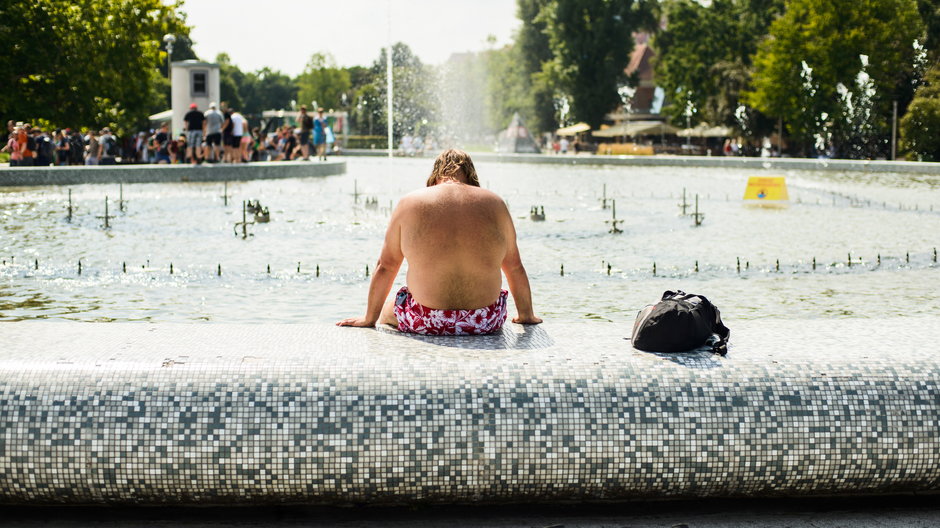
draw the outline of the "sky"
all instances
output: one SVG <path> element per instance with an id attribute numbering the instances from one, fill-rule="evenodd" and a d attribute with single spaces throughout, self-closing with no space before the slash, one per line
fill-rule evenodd
<path id="1" fill-rule="evenodd" d="M 388 42 L 405 42 L 425 64 L 442 64 L 454 53 L 488 49 L 487 36 L 496 36 L 496 46 L 508 44 L 517 26 L 516 0 L 186 0 L 181 10 L 186 13 L 196 54 L 203 60 L 213 60 L 219 52 L 226 52 L 242 71 L 254 71 L 266 66 L 292 76 L 300 74 L 313 52 L 329 52 L 340 67 L 372 65 Z"/>

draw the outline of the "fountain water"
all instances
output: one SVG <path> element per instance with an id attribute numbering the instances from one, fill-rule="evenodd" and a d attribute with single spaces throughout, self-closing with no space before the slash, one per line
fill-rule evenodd
<path id="1" fill-rule="evenodd" d="M 806 118 L 810 120 L 807 127 L 811 132 L 817 152 L 825 152 L 831 143 L 832 135 L 826 124 L 829 119 L 829 114 L 824 111 L 817 113 L 815 111 L 815 99 L 819 90 L 818 85 L 813 78 L 813 70 L 805 61 L 801 61 L 801 75 L 804 96 L 808 101 L 804 106 L 807 110 L 807 114 Z"/>
<path id="2" fill-rule="evenodd" d="M 868 66 L 868 56 L 860 55 L 861 68 L 855 79 L 855 85 L 852 89 L 841 83 L 837 83 L 836 90 L 839 95 L 842 112 L 842 123 L 845 131 L 841 134 L 845 149 L 849 157 L 858 158 L 875 157 L 878 152 L 879 143 L 885 142 L 879 136 L 873 122 L 874 101 L 876 90 L 874 82 L 866 71 Z"/>

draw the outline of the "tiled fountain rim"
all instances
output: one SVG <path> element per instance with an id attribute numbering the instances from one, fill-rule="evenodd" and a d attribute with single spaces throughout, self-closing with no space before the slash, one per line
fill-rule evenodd
<path id="1" fill-rule="evenodd" d="M 346 174 L 346 161 L 336 159 L 325 162 L 275 162 L 234 164 L 205 164 L 194 166 L 188 164 L 168 165 L 149 164 L 131 165 L 49 167 L 0 167 L 0 187 L 110 183 L 153 183 L 238 181 L 314 177 Z"/>
<path id="2" fill-rule="evenodd" d="M 929 343 L 936 340 L 940 323 L 937 318 L 895 318 L 883 320 L 732 321 L 732 348 L 724 359 L 705 352 L 675 355 L 635 352 L 624 338 L 628 328 L 608 323 L 511 325 L 498 335 L 480 338 L 425 338 L 399 335 L 384 329 L 349 329 L 320 325 L 219 325 L 52 323 L 2 324 L 4 350 L 0 355 L 0 503 L 31 503 L 381 503 L 581 500 L 718 496 L 762 496 L 939 490 L 940 486 L 940 359 Z"/>

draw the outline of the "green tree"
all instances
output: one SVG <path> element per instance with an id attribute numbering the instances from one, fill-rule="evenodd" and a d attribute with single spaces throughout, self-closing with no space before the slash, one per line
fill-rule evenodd
<path id="1" fill-rule="evenodd" d="M 217 55 L 215 61 L 220 66 L 220 103 L 224 102 L 231 108 L 239 110 L 243 109 L 243 99 L 241 93 L 241 88 L 245 82 L 245 74 L 239 69 L 237 65 L 233 64 L 229 55 L 223 52 Z"/>
<path id="2" fill-rule="evenodd" d="M 394 89 L 393 112 L 393 135 L 396 139 L 406 132 L 422 134 L 435 131 L 439 126 L 436 88 L 438 80 L 436 72 L 423 64 L 406 44 L 399 42 L 392 45 L 392 58 Z M 372 83 L 362 91 L 368 96 L 362 101 L 369 112 L 374 133 L 385 134 L 387 129 L 386 48 L 383 48 L 371 67 Z"/>
<path id="3" fill-rule="evenodd" d="M 120 132 L 145 124 L 149 113 L 163 99 L 159 69 L 166 56 L 160 52 L 163 34 L 169 33 L 188 38 L 189 29 L 176 13 L 181 3 L 167 4 L 160 0 L 75 0 L 69 3 L 50 0 L 15 1 L 5 2 L 0 22 L 0 83 L 0 117 L 26 120 L 41 119 L 54 125 L 78 128 L 84 126 L 101 127 L 107 125 Z"/>
<path id="4" fill-rule="evenodd" d="M 917 0 L 917 6 L 925 28 L 923 40 L 921 42 L 927 49 L 931 58 L 936 61 L 940 58 L 940 0 Z"/>
<path id="5" fill-rule="evenodd" d="M 888 125 L 892 101 L 899 101 L 902 110 L 912 98 L 914 73 L 914 40 L 922 36 L 923 27 L 914 0 L 832 0 L 825 2 L 810 0 L 789 0 L 786 12 L 771 25 L 769 38 L 762 42 L 755 57 L 752 89 L 745 92 L 745 99 L 755 108 L 767 115 L 782 119 L 803 153 L 807 153 L 830 142 L 842 153 L 869 156 L 886 153 L 888 146 Z M 857 136 L 840 85 L 851 92 L 857 101 L 869 87 L 862 85 L 859 73 L 864 68 L 872 86 L 870 121 L 872 132 L 865 132 L 865 137 L 878 138 L 875 145 Z"/>
<path id="6" fill-rule="evenodd" d="M 753 128 L 753 123 L 742 123 L 736 112 L 740 105 L 740 94 L 749 84 L 753 56 L 759 43 L 767 34 L 771 22 L 784 11 L 784 0 L 715 0 L 707 5 L 691 0 L 669 0 L 663 6 L 663 15 L 668 25 L 656 35 L 653 44 L 657 54 L 655 62 L 656 82 L 667 93 L 667 103 L 663 109 L 674 121 L 685 125 L 687 104 L 696 110 L 690 124 L 704 121 L 709 123 Z"/>
<path id="7" fill-rule="evenodd" d="M 553 132 L 558 126 L 558 119 L 554 106 L 555 95 L 560 90 L 554 84 L 554 76 L 543 73 L 543 69 L 550 66 L 553 56 L 544 18 L 539 16 L 543 8 L 549 4 L 551 0 L 517 0 L 517 17 L 522 23 L 515 37 L 515 42 L 510 49 L 497 51 L 493 61 L 493 74 L 491 84 L 496 91 L 491 94 L 494 99 L 491 103 L 491 120 L 495 115 L 504 126 L 514 111 L 518 111 L 535 132 Z M 500 105 L 497 93 L 508 88 L 518 90 L 522 94 L 515 94 L 509 105 Z"/>
<path id="8" fill-rule="evenodd" d="M 654 2 L 650 0 L 552 0 L 541 9 L 539 17 L 545 24 L 553 59 L 546 66 L 554 72 L 563 91 L 570 96 L 571 111 L 575 120 L 587 122 L 592 128 L 598 128 L 608 113 L 622 102 L 618 89 L 629 82 L 624 72 L 634 46 L 633 33 L 638 30 L 653 27 L 655 20 L 653 14 Z"/>
<path id="9" fill-rule="evenodd" d="M 504 130 L 509 124 L 514 113 L 519 113 L 526 125 L 536 132 L 550 132 L 557 128 L 552 102 L 551 92 L 543 99 L 534 87 L 533 73 L 528 68 L 525 62 L 520 56 L 522 52 L 521 45 L 517 42 L 496 50 L 490 50 L 484 58 L 487 75 L 487 83 L 485 95 L 485 112 L 488 128 L 492 131 Z"/>
<path id="10" fill-rule="evenodd" d="M 288 108 L 291 101 L 297 101 L 298 87 L 289 76 L 280 72 L 265 67 L 260 70 L 245 75 L 243 83 L 239 91 L 244 106 L 243 111 L 248 117 L 260 118 L 263 110 Z"/>
<path id="11" fill-rule="evenodd" d="M 923 83 L 918 89 L 915 96 L 900 123 L 900 131 L 901 137 L 900 146 L 901 150 L 908 153 L 919 160 L 928 161 L 940 161 L 940 101 L 940 66 L 935 65 L 926 75 Z"/>
<path id="12" fill-rule="evenodd" d="M 305 104 L 309 106 L 315 104 L 328 110 L 342 107 L 348 104 L 351 93 L 351 81 L 349 71 L 336 66 L 335 61 L 329 53 L 315 53 L 311 57 L 302 73 L 297 77 L 296 82 L 298 89 L 298 104 Z"/>

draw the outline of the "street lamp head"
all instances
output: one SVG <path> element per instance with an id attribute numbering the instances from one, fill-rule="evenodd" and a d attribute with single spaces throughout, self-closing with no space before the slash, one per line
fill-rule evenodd
<path id="1" fill-rule="evenodd" d="M 171 34 L 167 34 L 163 36 L 163 42 L 167 43 L 167 44 L 171 45 L 175 43 L 176 39 L 175 35 Z"/>

